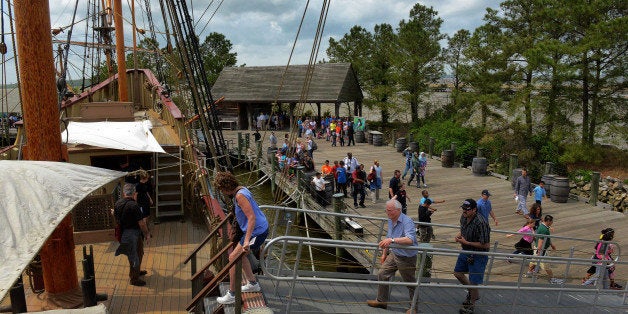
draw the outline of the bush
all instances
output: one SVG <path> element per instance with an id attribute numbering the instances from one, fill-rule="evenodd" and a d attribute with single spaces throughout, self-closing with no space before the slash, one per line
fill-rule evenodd
<path id="1" fill-rule="evenodd" d="M 455 160 L 461 163 L 465 166 L 471 165 L 473 157 L 475 156 L 477 145 L 480 138 L 478 129 L 464 127 L 455 123 L 450 120 L 442 121 L 438 121 L 430 119 L 427 123 L 423 124 L 418 128 L 412 130 L 413 138 L 418 140 L 420 147 L 427 147 L 430 137 L 435 139 L 434 153 L 437 154 L 441 151 L 451 148 L 451 143 L 456 143 L 456 155 Z"/>

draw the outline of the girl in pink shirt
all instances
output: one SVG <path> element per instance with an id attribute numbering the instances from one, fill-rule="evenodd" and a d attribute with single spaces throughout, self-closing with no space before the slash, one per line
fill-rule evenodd
<path id="1" fill-rule="evenodd" d="M 523 227 L 518 230 L 518 234 L 523 234 L 521 239 L 514 245 L 516 250 L 511 254 L 519 254 L 532 255 L 533 252 L 532 247 L 532 242 L 534 238 L 534 231 L 535 219 L 528 219 L 526 223 Z M 507 237 L 513 236 L 515 234 L 508 234 Z"/>

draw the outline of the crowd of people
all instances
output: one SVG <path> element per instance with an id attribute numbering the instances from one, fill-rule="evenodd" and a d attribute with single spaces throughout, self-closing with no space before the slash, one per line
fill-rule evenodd
<path id="1" fill-rule="evenodd" d="M 331 184 L 333 191 L 353 200 L 354 208 L 365 207 L 366 195 L 370 195 L 371 204 L 376 204 L 380 199 L 380 191 L 383 186 L 384 172 L 377 159 L 369 166 L 360 162 L 351 152 L 347 152 L 345 157 L 333 161 L 325 160 L 319 169 L 315 169 L 313 155 L 317 145 L 313 144 L 314 140 L 326 139 L 331 147 L 355 144 L 353 138 L 354 130 L 351 121 L 339 119 L 324 119 L 319 127 L 314 120 L 299 119 L 299 138 L 291 148 L 287 134 L 282 147 L 278 148 L 277 157 L 279 168 L 293 178 L 296 166 L 303 166 L 305 171 L 317 171 L 311 182 L 321 206 L 327 205 L 325 198 L 326 188 Z M 378 243 L 383 252 L 381 259 L 382 267 L 378 275 L 379 281 L 387 281 L 398 270 L 404 281 L 416 282 L 414 275 L 417 255 L 417 250 L 398 248 L 403 245 L 416 246 L 419 242 L 427 243 L 436 238 L 431 222 L 433 214 L 437 212 L 435 205 L 446 201 L 431 198 L 426 187 L 427 157 L 424 152 L 412 152 L 409 148 L 403 151 L 403 170 L 394 170 L 388 184 L 388 200 L 386 204 L 386 212 L 389 219 L 388 237 Z M 460 313 L 473 313 L 476 300 L 480 298 L 478 289 L 472 287 L 481 284 L 489 256 L 470 252 L 488 252 L 490 248 L 490 219 L 497 226 L 499 222 L 490 202 L 491 193 L 485 188 L 477 200 L 471 198 L 464 200 L 461 206 L 460 231 L 453 240 L 459 244 L 463 250 L 459 255 L 454 268 L 454 276 L 464 285 L 468 285 L 468 293 L 460 309 Z M 543 215 L 542 202 L 548 198 L 542 180 L 534 187 L 524 167 L 521 174 L 515 181 L 514 194 L 516 205 L 515 213 L 525 219 L 521 228 L 509 236 L 520 235 L 520 239 L 515 245 L 514 254 L 523 254 L 533 256 L 545 256 L 556 247 L 550 236 L 555 218 L 551 215 Z M 584 285 L 592 284 L 599 278 L 603 278 L 605 288 L 621 289 L 620 285 L 614 282 L 614 267 L 612 263 L 613 245 L 603 246 L 601 241 L 595 248 L 594 259 L 601 260 L 589 269 L 583 280 Z M 408 210 L 409 194 L 405 189 L 409 186 L 423 187 L 418 205 L 418 228 Z M 547 263 L 537 261 L 529 262 L 527 273 L 522 276 L 533 276 L 542 269 L 547 273 L 550 284 L 563 284 L 565 280 L 555 277 Z M 367 302 L 371 307 L 387 308 L 388 285 L 381 284 L 376 299 Z M 600 240 L 611 241 L 615 231 L 604 229 Z M 273 131 L 270 140 L 271 146 L 278 143 Z M 526 201 L 528 196 L 534 196 L 534 202 L 530 204 Z M 410 299 L 414 294 L 414 288 L 409 286 Z M 512 264 L 513 258 L 506 261 Z"/>

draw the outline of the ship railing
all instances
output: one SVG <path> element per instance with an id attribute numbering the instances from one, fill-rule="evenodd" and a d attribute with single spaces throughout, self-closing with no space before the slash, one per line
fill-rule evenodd
<path id="1" fill-rule="evenodd" d="M 215 267 L 220 269 L 206 285 L 204 280 L 208 278 L 205 274 L 207 270 L 218 262 L 224 262 L 228 257 L 228 251 L 236 245 L 225 236 L 228 234 L 228 224 L 233 218 L 234 214 L 230 213 L 214 227 L 204 239 L 196 247 L 188 256 L 184 261 L 184 265 L 190 262 L 191 272 L 192 292 L 192 301 L 185 307 L 189 311 L 193 310 L 203 298 L 217 288 L 222 281 L 229 275 L 229 269 L 236 264 L 236 273 L 235 278 L 236 282 L 241 282 L 242 274 L 241 258 L 245 256 L 244 252 L 228 263 L 223 268 Z M 199 268 L 197 266 L 197 262 L 198 255 L 202 248 L 212 241 L 217 244 L 215 240 L 219 240 L 222 234 L 222 249 L 212 256 L 209 261 Z M 240 308 L 242 300 L 239 293 L 240 285 L 236 285 L 236 303 L 235 308 Z"/>
<path id="2" fill-rule="evenodd" d="M 363 243 L 379 243 L 386 235 L 386 229 L 388 218 L 369 216 L 357 214 L 346 213 L 346 205 L 341 212 L 330 212 L 327 208 L 316 210 L 290 207 L 267 205 L 263 205 L 259 207 L 266 212 L 268 216 L 272 217 L 270 221 L 269 239 L 274 238 L 279 231 L 278 227 L 284 228 L 286 221 L 291 223 L 297 219 L 291 219 L 298 214 L 306 214 L 315 219 L 332 237 L 335 231 L 340 230 L 342 239 Z M 616 241 L 604 241 L 569 237 L 557 235 L 543 235 L 547 239 L 568 241 L 572 246 L 560 254 L 567 254 L 571 257 L 581 257 L 586 258 L 590 257 L 596 244 L 601 242 L 613 244 L 615 248 L 613 255 L 615 260 L 621 260 L 621 247 Z M 441 234 L 457 234 L 460 229 L 459 225 L 432 223 L 414 222 L 418 226 L 431 226 Z M 361 261 L 363 265 L 373 274 L 377 263 L 377 254 L 365 254 L 362 250 L 360 254 L 369 258 L 369 262 Z M 346 220 L 352 220 L 363 226 L 367 226 L 358 234 L 350 230 L 346 230 Z M 491 238 L 503 239 L 507 234 L 517 234 L 516 232 L 505 230 L 491 229 Z M 512 251 L 512 246 L 502 247 L 499 241 L 493 241 L 492 251 Z M 325 222 L 329 224 L 328 228 L 322 226 Z M 499 259 L 506 261 L 506 257 L 499 257 Z M 493 267 L 491 262 L 487 267 Z M 434 246 L 437 243 L 429 243 Z"/>
<path id="3" fill-rule="evenodd" d="M 596 307 L 610 307 L 599 303 L 600 296 L 621 293 L 623 297 L 616 298 L 618 301 L 617 308 L 625 308 L 628 292 L 625 287 L 623 291 L 603 289 L 602 284 L 603 280 L 597 280 L 596 286 L 592 287 L 571 284 L 547 285 L 539 285 L 533 276 L 533 284 L 523 282 L 522 275 L 529 262 L 559 264 L 565 265 L 565 278 L 569 277 L 569 269 L 574 266 L 591 266 L 591 259 L 568 257 L 538 256 L 502 253 L 492 251 L 486 252 L 458 250 L 423 246 L 405 246 L 393 245 L 391 247 L 417 251 L 416 282 L 389 281 L 384 284 L 394 286 L 409 286 L 420 287 L 415 292 L 411 304 L 418 304 L 420 288 L 454 288 L 465 289 L 469 287 L 458 284 L 454 281 L 434 278 L 428 275 L 430 266 L 434 259 L 456 259 L 460 253 L 488 256 L 488 264 L 497 259 L 509 259 L 521 263 L 518 279 L 514 282 L 490 282 L 485 281 L 483 285 L 473 286 L 481 290 L 495 290 L 534 291 L 542 292 L 557 291 L 556 305 L 560 303 L 561 297 L 567 292 L 592 294 L 591 311 Z M 319 248 L 335 248 L 380 251 L 377 243 L 362 243 L 353 241 L 337 240 L 291 236 L 281 236 L 267 242 L 260 256 L 264 257 L 261 264 L 263 273 L 275 282 L 276 287 L 283 283 L 287 283 L 288 287 L 286 298 L 287 302 L 285 312 L 290 314 L 296 283 L 314 283 L 319 285 L 323 283 L 344 284 L 373 285 L 373 274 L 338 274 L 334 277 L 332 273 L 301 271 L 301 255 L 305 247 L 313 246 Z M 296 247 L 296 257 L 291 265 L 287 265 L 284 252 L 287 246 Z M 513 293 L 510 312 L 514 312 L 515 305 L 525 303 L 525 300 L 518 300 L 520 293 Z M 614 263 L 616 267 L 628 265 L 628 262 L 614 261 L 600 261 L 602 269 L 606 269 L 609 263 Z M 491 275 L 492 268 L 487 266 L 485 278 Z M 274 261 L 268 257 L 282 257 Z M 285 265 L 285 269 L 275 265 Z"/>

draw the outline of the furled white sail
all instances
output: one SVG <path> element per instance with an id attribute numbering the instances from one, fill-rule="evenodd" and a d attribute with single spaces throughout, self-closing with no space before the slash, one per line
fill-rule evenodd
<path id="1" fill-rule="evenodd" d="M 83 144 L 100 147 L 132 151 L 140 151 L 166 153 L 151 133 L 152 125 L 148 119 L 143 121 L 127 122 L 79 122 L 71 121 L 62 133 L 62 142 L 72 144 Z"/>
<path id="2" fill-rule="evenodd" d="M 47 239 L 62 220 L 83 198 L 101 186 L 125 175 L 124 172 L 68 163 L 44 161 L 14 161 L 2 160 L 0 164 L 0 229 L 0 301 L 25 268 L 38 252 Z"/>

